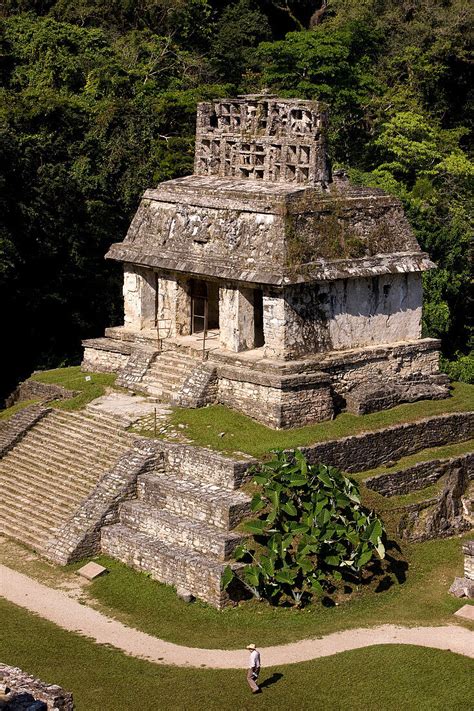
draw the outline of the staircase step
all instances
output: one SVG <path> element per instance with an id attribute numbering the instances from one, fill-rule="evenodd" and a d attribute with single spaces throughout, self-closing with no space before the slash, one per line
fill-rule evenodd
<path id="1" fill-rule="evenodd" d="M 36 524 L 44 528 L 56 527 L 56 522 L 60 523 L 63 516 L 58 520 L 58 513 L 64 510 L 60 508 L 55 509 L 48 507 L 47 511 L 42 506 L 42 497 L 39 501 L 33 497 L 23 497 L 18 494 L 8 494 L 8 505 L 4 507 L 8 510 L 8 519 L 13 521 L 18 517 L 18 524 L 23 518 L 22 527 L 24 524 L 25 513 L 29 518 L 33 519 Z M 64 519 L 68 519 L 72 511 L 66 510 Z"/>
<path id="2" fill-rule="evenodd" d="M 27 443 L 35 446 L 44 447 L 52 451 L 56 450 L 65 454 L 71 452 L 75 453 L 79 452 L 84 456 L 89 455 L 95 458 L 100 458 L 105 456 L 109 460 L 117 459 L 120 454 L 130 448 L 130 444 L 125 444 L 119 441 L 117 442 L 103 438 L 87 438 L 71 436 L 63 430 L 57 431 L 49 425 L 40 431 L 32 431 L 24 438 Z"/>
<path id="3" fill-rule="evenodd" d="M 198 483 L 177 475 L 167 474 L 145 474 L 139 477 L 137 490 L 139 499 L 176 515 L 220 529 L 227 530 L 234 528 L 250 511 L 250 497 L 239 491 L 225 491 L 220 487 L 216 485 Z"/>
<path id="4" fill-rule="evenodd" d="M 22 525 L 19 526 L 10 520 L 5 519 L 1 505 L 0 507 L 0 517 L 3 519 L 0 525 L 0 530 L 2 534 L 16 540 L 41 554 L 44 550 L 45 546 L 55 529 L 50 527 L 46 529 L 33 526 L 29 527 Z"/>
<path id="5" fill-rule="evenodd" d="M 55 487 L 48 486 L 48 481 L 42 480 L 38 477 L 34 476 L 26 476 L 17 470 L 7 477 L 0 472 L 0 486 L 4 496 L 8 494 L 12 496 L 18 495 L 27 498 L 49 502 L 48 505 L 61 509 L 63 505 L 76 507 L 78 499 L 82 499 L 87 497 L 92 488 L 91 486 L 72 486 L 67 482 L 58 483 L 52 479 L 51 482 Z"/>
<path id="6" fill-rule="evenodd" d="M 76 432 L 60 425 L 55 425 L 51 423 L 45 423 L 44 427 L 31 429 L 24 437 L 28 439 L 58 444 L 62 447 L 72 447 L 79 446 L 84 450 L 108 447 L 110 449 L 111 446 L 118 449 L 128 449 L 132 443 L 131 439 L 126 440 L 122 438 L 90 432 L 84 433 L 80 432 Z"/>
<path id="7" fill-rule="evenodd" d="M 187 589 L 195 596 L 217 607 L 221 607 L 226 595 L 221 590 L 221 576 L 227 564 L 216 562 L 196 553 L 191 553 L 182 547 L 166 544 L 146 534 L 134 530 L 122 524 L 103 527 L 101 534 L 101 546 L 104 554 L 109 555 L 138 570 L 149 573 L 153 579 L 171 585 Z"/>
<path id="8" fill-rule="evenodd" d="M 120 522 L 140 532 L 145 533 L 168 544 L 182 547 L 195 552 L 214 557 L 222 561 L 230 558 L 237 545 L 243 542 L 246 536 L 227 532 L 172 514 L 168 511 L 156 508 L 142 501 L 129 500 L 123 503 L 120 509 Z"/>
<path id="9" fill-rule="evenodd" d="M 72 412 L 55 409 L 48 417 L 48 419 L 63 423 L 70 426 L 74 424 L 82 429 L 91 428 L 95 431 L 105 434 L 118 434 L 127 439 L 128 435 L 118 423 L 114 417 L 106 413 L 88 412 Z"/>
<path id="10" fill-rule="evenodd" d="M 120 455 L 120 453 L 112 457 L 104 450 L 82 452 L 80 447 L 64 447 L 62 451 L 59 445 L 50 443 L 49 446 L 46 440 L 30 440 L 25 437 L 22 446 L 21 451 L 23 455 L 29 457 L 31 461 L 35 461 L 42 453 L 45 458 L 45 464 L 49 463 L 50 467 L 55 466 L 61 469 L 68 466 L 75 467 L 77 472 L 85 472 L 93 470 L 100 471 L 105 471 L 110 468 Z"/>
<path id="11" fill-rule="evenodd" d="M 108 426 L 104 427 L 99 424 L 96 426 L 92 420 L 87 420 L 83 422 L 73 420 L 65 421 L 55 418 L 45 418 L 44 427 L 44 431 L 58 431 L 74 438 L 80 439 L 86 442 L 91 438 L 104 441 L 111 441 L 119 443 L 125 443 L 130 440 L 130 436 L 122 430 Z"/>
<path id="12" fill-rule="evenodd" d="M 93 490 L 104 473 L 113 467 L 121 455 L 131 448 L 136 437 L 127 434 L 115 424 L 111 425 L 100 418 L 56 410 L 50 413 L 27 432 L 23 438 L 0 460 L 0 485 L 2 493 L 0 504 L 0 528 L 4 533 L 38 550 L 49 541 L 54 531 L 67 522 Z"/>
<path id="13" fill-rule="evenodd" d="M 8 460 L 6 457 L 1 461 L 0 468 L 8 474 L 11 471 L 17 469 L 27 476 L 34 472 L 41 480 L 58 481 L 75 481 L 82 482 L 87 485 L 98 480 L 101 474 L 108 470 L 106 468 L 95 466 L 89 469 L 83 465 L 68 461 L 65 459 L 61 462 L 56 461 L 48 452 L 41 458 L 41 452 L 37 452 L 35 456 L 31 456 L 29 450 L 19 449 L 14 448 L 8 455 Z"/>

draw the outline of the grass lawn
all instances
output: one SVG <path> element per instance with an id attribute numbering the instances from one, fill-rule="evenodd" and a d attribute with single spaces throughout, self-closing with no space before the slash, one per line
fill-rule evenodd
<path id="1" fill-rule="evenodd" d="M 34 400 L 24 400 L 8 408 L 0 410 L 0 421 L 5 420 L 29 406 L 38 401 Z"/>
<path id="2" fill-rule="evenodd" d="M 62 630 L 54 625 L 0 599 L 0 659 L 7 664 L 16 665 L 50 683 L 57 683 L 73 692 L 77 711 L 125 711 L 136 708 L 146 711 L 158 709 L 185 711 L 245 711 L 257 708 L 264 711 L 311 710 L 322 707 L 327 711 L 345 711 L 356 709 L 371 711 L 397 711 L 401 709 L 416 709 L 420 711 L 464 711 L 474 707 L 474 688 L 471 683 L 474 670 L 474 662 L 467 658 L 447 652 L 410 646 L 386 645 L 348 652 L 302 664 L 262 669 L 263 694 L 252 697 L 245 682 L 245 672 L 238 670 L 227 671 L 159 666 L 129 657 L 110 647 L 97 645 L 85 638 Z M 248 659 L 243 650 L 243 666 Z"/>
<path id="3" fill-rule="evenodd" d="M 104 394 L 106 387 L 113 387 L 116 379 L 116 375 L 107 373 L 89 373 L 81 371 L 80 366 L 74 366 L 72 367 L 56 369 L 33 374 L 30 379 L 44 383 L 53 383 L 78 392 L 80 393 L 73 398 L 68 400 L 59 400 L 53 403 L 53 406 L 65 410 L 78 410 L 82 408 L 90 401 Z"/>
<path id="4" fill-rule="evenodd" d="M 463 383 L 453 383 L 452 396 L 444 400 L 427 400 L 398 406 L 389 410 L 368 415 L 357 415 L 342 413 L 333 420 L 291 430 L 272 430 L 257 422 L 222 405 L 217 405 L 195 410 L 182 408 L 176 409 L 170 417 L 171 424 L 175 426 L 184 425 L 183 433 L 196 445 L 209 447 L 226 453 L 243 452 L 259 458 L 265 456 L 271 448 L 293 448 L 364 432 L 445 413 L 460 411 L 471 411 L 474 407 L 474 385 Z"/>
<path id="5" fill-rule="evenodd" d="M 455 576 L 462 574 L 461 539 L 457 538 L 408 545 L 403 548 L 409 567 L 402 563 L 397 571 L 399 580 L 394 573 L 388 574 L 379 585 L 380 592 L 362 587 L 351 596 L 339 595 L 337 606 L 327 607 L 317 603 L 301 611 L 289 608 L 273 608 L 266 604 L 252 601 L 222 611 L 218 611 L 198 601 L 188 605 L 177 598 L 172 588 L 153 581 L 144 574 L 136 572 L 116 561 L 102 556 L 97 559 L 110 570 L 109 574 L 92 582 L 87 589 L 88 593 L 104 612 L 130 625 L 164 639 L 188 646 L 222 648 L 240 648 L 250 637 L 262 645 L 280 644 L 308 637 L 318 637 L 337 630 L 388 623 L 433 625 L 454 622 L 453 614 L 463 603 L 449 595 L 448 590 Z"/>
<path id="6" fill-rule="evenodd" d="M 67 400 L 59 400 L 48 403 L 50 406 L 66 410 L 80 410 L 92 400 L 103 395 L 108 387 L 114 387 L 116 374 L 102 373 L 89 373 L 81 371 L 80 366 L 61 368 L 36 373 L 29 379 L 45 383 L 58 384 L 67 389 L 79 392 L 75 397 Z M 17 403 L 11 407 L 0 411 L 0 419 L 7 419 L 29 405 L 34 404 L 38 400 L 30 400 Z"/>

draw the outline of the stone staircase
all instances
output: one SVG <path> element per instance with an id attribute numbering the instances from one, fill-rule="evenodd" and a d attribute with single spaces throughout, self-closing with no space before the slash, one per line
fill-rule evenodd
<path id="1" fill-rule="evenodd" d="M 164 401 L 173 401 L 174 397 L 178 394 L 189 375 L 200 365 L 200 361 L 191 355 L 187 354 L 182 348 L 178 350 L 173 350 L 165 351 L 156 356 L 149 366 L 146 372 L 136 387 L 140 391 Z"/>
<path id="2" fill-rule="evenodd" d="M 150 573 L 153 578 L 186 590 L 193 595 L 217 607 L 225 604 L 226 595 L 220 588 L 221 576 L 226 566 L 239 567 L 232 560 L 232 554 L 238 544 L 244 539 L 244 535 L 234 530 L 237 525 L 250 511 L 250 498 L 245 494 L 232 488 L 232 483 L 225 484 L 216 473 L 216 481 L 205 483 L 187 467 L 174 470 L 165 464 L 161 470 L 139 476 L 136 500 L 125 501 L 121 506 L 119 514 L 119 523 L 102 529 L 101 544 L 103 552 L 137 569 Z"/>
<path id="3" fill-rule="evenodd" d="M 70 518 L 95 487 L 102 475 L 111 468 L 122 454 L 130 448 L 132 437 L 119 428 L 112 418 L 58 410 L 52 410 L 30 429 L 24 435 L 0 460 L 0 488 L 2 495 L 0 502 L 0 532 L 17 540 L 42 553 L 52 534 Z"/>

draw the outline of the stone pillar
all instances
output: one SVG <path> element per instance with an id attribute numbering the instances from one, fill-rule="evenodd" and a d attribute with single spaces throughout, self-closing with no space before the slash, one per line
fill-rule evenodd
<path id="1" fill-rule="evenodd" d="M 191 334 L 191 301 L 190 282 L 189 278 L 183 277 L 177 277 L 176 281 L 175 316 L 175 327 L 176 335 L 185 336 Z"/>
<path id="2" fill-rule="evenodd" d="M 155 273 L 150 269 L 143 268 L 125 263 L 124 270 L 124 283 L 123 287 L 124 305 L 124 323 L 125 327 L 133 330 L 139 330 L 147 328 L 154 328 L 155 320 L 156 278 Z"/>
<path id="3" fill-rule="evenodd" d="M 462 550 L 464 554 L 464 576 L 470 580 L 474 581 L 474 540 L 470 540 L 465 542 L 462 546 Z"/>
<path id="4" fill-rule="evenodd" d="M 163 337 L 173 337 L 179 335 L 188 335 L 190 332 L 191 310 L 191 303 L 188 285 L 189 283 L 186 279 L 177 277 L 169 274 L 160 274 L 158 282 L 158 318 L 160 322 L 160 331 Z"/>
<path id="5" fill-rule="evenodd" d="M 263 292 L 263 319 L 264 341 L 264 352 L 266 357 L 275 358 L 284 358 L 285 352 L 285 303 L 282 292 Z"/>
<path id="6" fill-rule="evenodd" d="M 255 335 L 253 289 L 229 286 L 219 288 L 219 317 L 220 343 L 223 348 L 236 352 L 255 348 Z"/>

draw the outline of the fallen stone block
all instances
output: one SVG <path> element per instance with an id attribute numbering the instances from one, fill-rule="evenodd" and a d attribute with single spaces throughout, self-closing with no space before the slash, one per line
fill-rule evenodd
<path id="1" fill-rule="evenodd" d="M 93 580 L 109 571 L 106 568 L 95 562 L 91 561 L 78 569 L 77 573 L 83 577 L 89 580 Z"/>
<path id="2" fill-rule="evenodd" d="M 474 581 L 464 578 L 456 577 L 454 581 L 449 590 L 450 594 L 454 595 L 456 597 L 460 598 L 465 597 L 470 599 L 474 599 Z"/>
<path id="3" fill-rule="evenodd" d="M 467 604 L 455 612 L 455 616 L 461 617 L 465 619 L 472 620 L 474 621 L 474 605 L 468 604 Z"/>
<path id="4" fill-rule="evenodd" d="M 193 601 L 194 597 L 190 591 L 184 588 L 180 587 L 176 588 L 176 593 L 178 597 L 184 601 L 184 602 L 189 603 Z"/>

